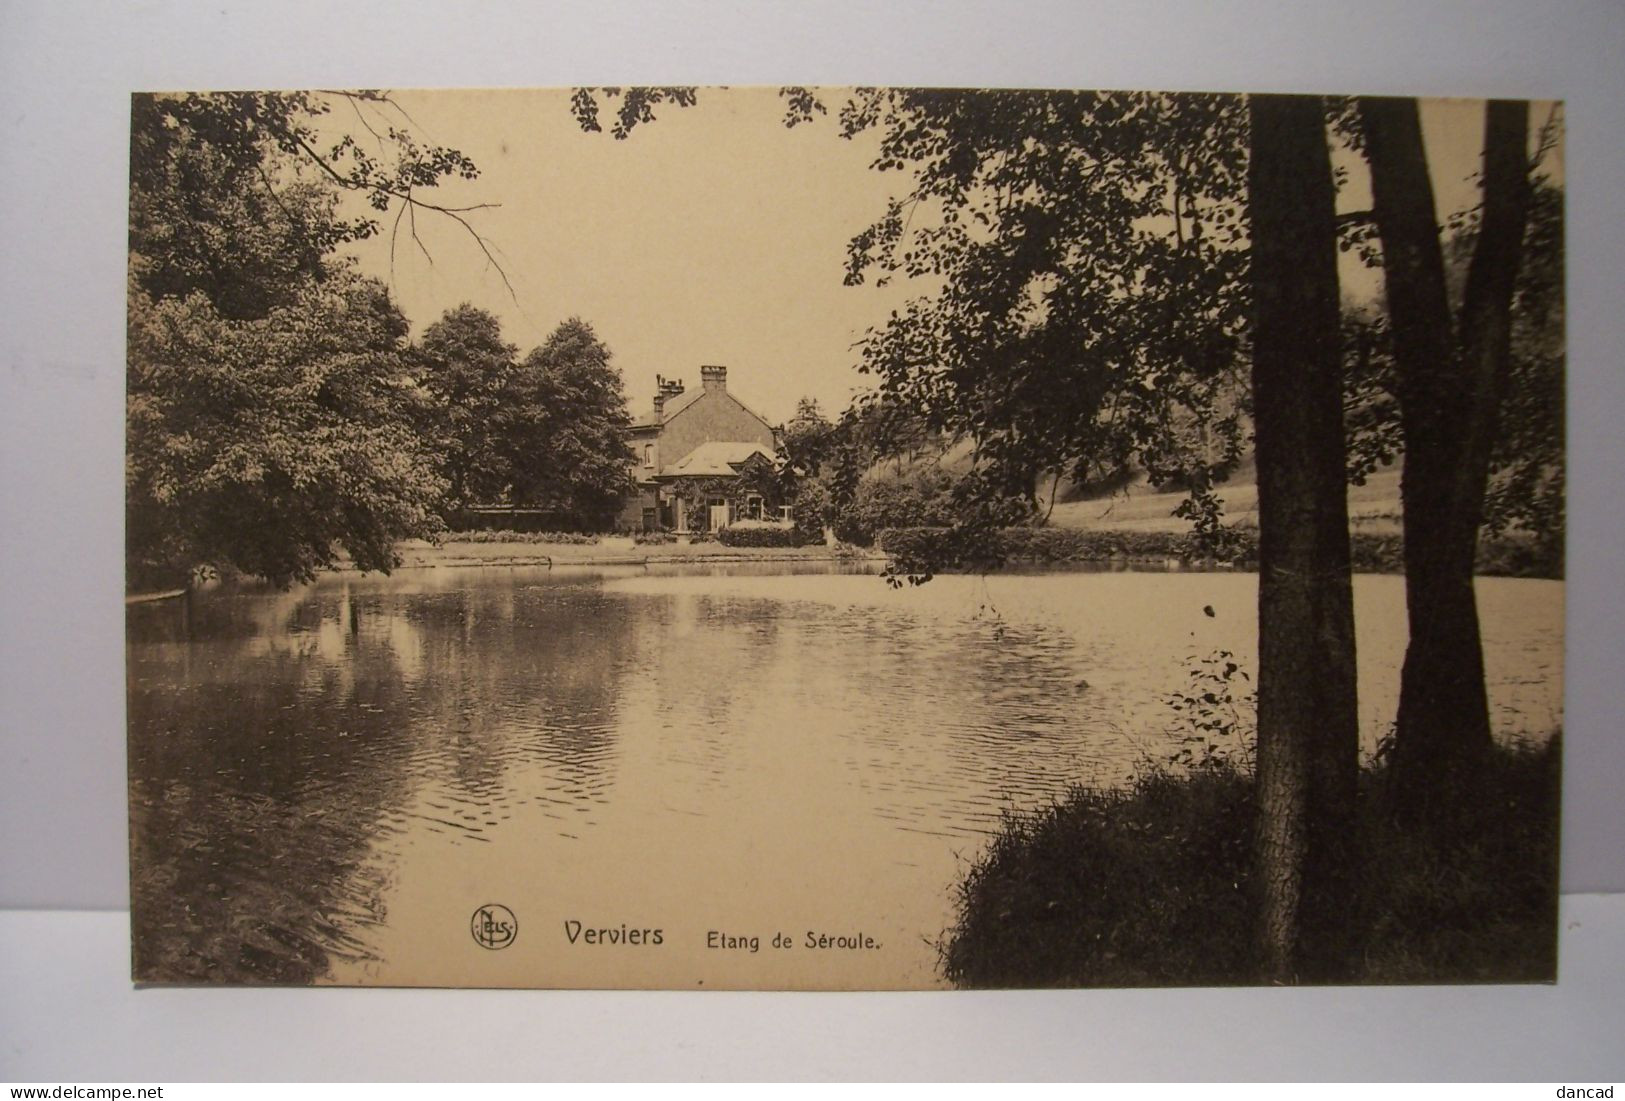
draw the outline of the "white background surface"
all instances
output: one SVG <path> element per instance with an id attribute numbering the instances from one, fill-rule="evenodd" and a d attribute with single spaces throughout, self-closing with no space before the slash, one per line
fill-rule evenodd
<path id="1" fill-rule="evenodd" d="M 637 3 L 609 0 L 567 6 L 512 3 L 51 4 L 41 1 L 0 5 L 0 755 L 0 910 L 122 910 L 126 891 L 122 591 L 123 291 L 128 93 L 187 87 L 521 86 L 620 83 L 869 83 L 1254 90 L 1559 97 L 1568 100 L 1571 464 L 1566 799 L 1563 880 L 1566 892 L 1625 891 L 1625 731 L 1621 731 L 1620 445 L 1625 387 L 1620 351 L 1625 247 L 1625 9 L 1615 2 L 1195 3 Z M 123 914 L 0 914 L 0 1076 L 125 1077 L 971 1076 L 1562 1077 L 1602 1063 L 1621 1026 L 1619 908 L 1596 901 L 1597 940 L 1566 960 L 1556 990 L 1148 992 L 931 996 L 733 996 L 291 991 L 129 991 Z"/>

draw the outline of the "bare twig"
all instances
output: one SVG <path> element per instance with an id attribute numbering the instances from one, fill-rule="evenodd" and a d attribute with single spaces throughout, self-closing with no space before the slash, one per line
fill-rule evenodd
<path id="1" fill-rule="evenodd" d="M 1053 479 L 1047 508 L 1043 517 L 1043 523 L 1047 525 L 1052 515 L 1057 499 L 1059 486 L 1063 475 L 1063 471 L 1057 470 Z"/>
<path id="2" fill-rule="evenodd" d="M 371 134 L 377 144 L 381 156 L 385 153 L 384 139 L 368 121 L 360 106 L 361 99 L 354 96 L 341 96 L 351 107 L 361 125 Z"/>
<path id="3" fill-rule="evenodd" d="M 434 260 L 418 233 L 415 218 L 416 206 L 411 203 L 409 194 L 404 205 L 408 212 L 409 231 L 412 239 L 431 266 L 434 266 Z"/>
<path id="4" fill-rule="evenodd" d="M 390 280 L 392 288 L 395 284 L 394 265 L 396 250 L 396 243 L 400 223 L 405 212 L 408 208 L 406 204 L 401 204 L 397 209 L 395 218 L 392 224 L 390 239 L 389 254 Z"/>
<path id="5" fill-rule="evenodd" d="M 287 219 L 290 227 L 296 227 L 299 223 L 292 213 L 283 202 L 265 171 L 262 164 L 256 163 L 255 167 L 258 175 L 262 182 L 267 193 Z"/>
<path id="6" fill-rule="evenodd" d="M 287 131 L 286 137 L 327 175 L 344 189 L 355 192 L 378 192 L 399 199 L 410 208 L 409 220 L 413 237 L 417 239 L 415 227 L 415 213 L 418 208 L 444 215 L 456 222 L 471 236 L 487 260 L 488 266 L 496 271 L 512 299 L 517 303 L 517 295 L 505 270 L 492 253 L 489 242 L 479 234 L 463 215 L 475 211 L 499 208 L 499 203 L 482 203 L 456 207 L 427 202 L 416 198 L 409 188 L 404 190 L 379 181 L 367 182 L 341 173 L 297 131 Z M 425 255 L 430 255 L 420 240 L 416 242 Z"/>

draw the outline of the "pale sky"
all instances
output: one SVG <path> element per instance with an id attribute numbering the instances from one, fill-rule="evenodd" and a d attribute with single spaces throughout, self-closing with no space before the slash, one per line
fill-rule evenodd
<path id="1" fill-rule="evenodd" d="M 462 229 L 440 217 L 418 218 L 418 229 L 435 261 L 430 266 L 402 231 L 396 242 L 393 287 L 416 332 L 464 300 L 498 315 L 507 339 L 525 351 L 541 343 L 559 322 L 576 314 L 591 323 L 624 375 L 633 413 L 640 416 L 652 400 L 657 372 L 698 387 L 701 364 L 728 365 L 730 389 L 774 423 L 789 418 L 803 393 L 817 397 L 829 414 L 838 413 L 864 384 L 852 345 L 905 297 L 896 290 L 842 286 L 847 242 L 882 213 L 900 174 L 869 171 L 875 142 L 842 140 L 832 118 L 786 130 L 776 89 L 704 89 L 697 108 L 663 110 L 655 124 L 638 127 L 627 141 L 581 132 L 570 112 L 567 91 L 403 92 L 396 97 L 429 140 L 465 151 L 482 169 L 479 181 L 442 186 L 425 197 L 451 205 L 474 201 L 500 202 L 502 207 L 469 215 L 492 244 L 514 288 L 517 303 Z M 383 234 L 356 249 L 366 270 L 389 278 L 388 221 Z M 342 125 L 348 108 L 338 107 L 333 118 Z"/>
<path id="2" fill-rule="evenodd" d="M 379 237 L 353 248 L 365 270 L 389 280 L 416 333 L 463 300 L 494 313 L 522 353 L 541 343 L 561 320 L 578 315 L 592 324 L 623 374 L 634 415 L 642 416 L 651 401 L 657 372 L 697 387 L 701 364 L 727 364 L 730 389 L 775 423 L 789 418 L 799 397 L 810 394 L 835 415 L 870 381 L 855 371 L 857 341 L 908 296 L 906 283 L 882 289 L 842 285 L 847 243 L 884 212 L 887 198 L 907 185 L 904 174 L 870 170 L 877 136 L 844 141 L 832 116 L 787 130 L 777 89 L 703 89 L 697 107 L 661 109 L 658 120 L 619 142 L 606 132 L 583 134 L 569 111 L 569 90 L 411 91 L 394 93 L 419 138 L 463 150 L 482 170 L 478 181 L 447 183 L 424 197 L 448 205 L 493 201 L 501 206 L 468 215 L 498 256 L 515 290 L 513 298 L 462 229 L 440 216 L 419 216 L 416 227 L 434 262 L 425 261 L 402 222 L 391 272 L 389 219 Z M 1483 125 L 1479 101 L 1425 100 L 1423 122 L 1441 215 L 1476 202 L 1475 172 Z M 1352 210 L 1369 202 L 1358 158 L 1345 158 L 1352 180 L 1339 205 Z M 1376 282 L 1344 262 L 1345 283 L 1356 296 Z M 365 137 L 349 107 L 339 104 L 332 122 Z M 833 90 L 824 97 L 834 111 L 841 97 Z M 1545 108 L 1535 109 L 1532 127 L 1545 119 Z"/>

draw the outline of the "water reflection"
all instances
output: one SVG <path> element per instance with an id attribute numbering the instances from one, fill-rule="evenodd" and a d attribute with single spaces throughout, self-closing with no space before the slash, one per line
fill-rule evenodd
<path id="1" fill-rule="evenodd" d="M 135 965 L 137 977 L 164 980 L 307 982 L 326 974 L 335 959 L 367 959 L 369 930 L 388 921 L 386 901 L 407 841 L 429 834 L 451 845 L 481 843 L 522 804 L 545 804 L 572 830 L 606 800 L 615 770 L 615 716 L 619 680 L 629 667 L 630 609 L 588 586 L 482 586 L 454 589 L 350 582 L 283 593 L 224 591 L 196 600 L 185 618 L 169 605 L 130 608 L 129 687 Z"/>
<path id="2" fill-rule="evenodd" d="M 508 953 L 496 971 L 447 910 L 500 898 L 529 922 L 567 916 L 662 914 L 674 957 L 692 945 L 707 985 L 926 985 L 935 980 L 931 942 L 948 920 L 952 885 L 1006 810 L 1036 807 L 1077 782 L 1114 783 L 1177 746 L 1164 696 L 1182 685 L 1191 657 L 1224 647 L 1252 665 L 1256 583 L 1247 575 L 1113 573 L 951 578 L 898 592 L 854 570 L 784 571 L 774 567 L 415 570 L 390 579 L 337 577 L 291 592 L 224 586 L 190 601 L 130 608 L 128 649 L 135 959 L 141 979 L 192 981 L 531 982 L 592 985 L 644 979 L 588 959 Z M 1545 734 L 1561 723 L 1561 584 L 1499 581 L 1480 585 L 1491 698 L 1503 734 Z M 879 960 L 747 965 L 703 957 L 703 933 L 717 918 L 755 925 L 859 920 L 894 948 Z M 1403 584 L 1397 577 L 1356 579 L 1363 734 L 1370 748 L 1393 713 L 1404 634 Z"/>

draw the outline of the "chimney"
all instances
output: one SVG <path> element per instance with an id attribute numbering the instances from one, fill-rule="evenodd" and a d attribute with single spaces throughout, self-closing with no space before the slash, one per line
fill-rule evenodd
<path id="1" fill-rule="evenodd" d="M 716 365 L 706 365 L 701 367 L 702 384 L 705 391 L 726 391 L 726 366 Z"/>
<path id="2" fill-rule="evenodd" d="M 657 423 L 663 419 L 663 407 L 667 400 L 684 392 L 684 386 L 681 380 L 669 380 L 657 374 L 657 392 L 654 398 L 654 418 Z"/>

